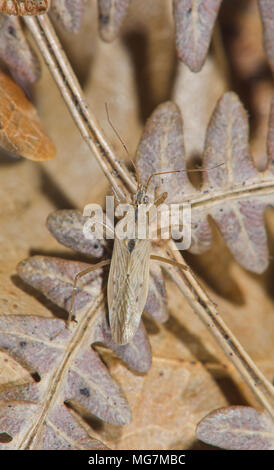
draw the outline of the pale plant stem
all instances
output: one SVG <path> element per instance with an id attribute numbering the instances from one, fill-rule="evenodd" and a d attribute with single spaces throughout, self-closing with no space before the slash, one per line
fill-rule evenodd
<path id="1" fill-rule="evenodd" d="M 48 17 L 44 15 L 39 17 L 25 17 L 24 19 L 35 40 L 80 131 L 82 136 L 89 146 L 92 152 L 119 198 L 129 197 L 129 192 L 136 191 L 136 184 L 125 168 L 121 166 L 107 143 L 105 138 L 96 121 L 89 111 L 82 90 L 61 46 Z M 187 299 L 193 309 L 206 326 L 226 355 L 241 375 L 263 407 L 274 417 L 274 387 L 260 371 L 224 322 L 220 317 L 214 303 L 210 299 L 198 282 L 191 270 L 184 271 L 177 267 L 166 265 L 165 268 L 180 290 Z M 171 240 L 167 248 L 162 251 L 161 255 L 175 260 L 179 263 L 184 264 L 184 260 Z"/>
<path id="2" fill-rule="evenodd" d="M 79 129 L 82 136 L 89 146 L 96 159 L 110 183 L 118 199 L 125 200 L 125 195 L 119 180 L 121 178 L 125 184 L 132 192 L 136 190 L 136 185 L 122 166 L 108 144 L 104 135 L 94 117 L 90 112 L 86 103 L 83 92 L 56 34 L 47 15 L 40 16 L 24 17 L 24 20 L 35 39 L 37 45 L 54 79 L 69 110 Z M 114 178 L 113 171 L 117 172 L 117 177 Z"/>

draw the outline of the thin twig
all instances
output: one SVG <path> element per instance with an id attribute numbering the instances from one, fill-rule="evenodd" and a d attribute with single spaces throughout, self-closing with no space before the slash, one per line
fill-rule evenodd
<path id="1" fill-rule="evenodd" d="M 105 139 L 94 118 L 90 116 L 83 93 L 63 51 L 48 17 L 46 15 L 42 17 L 23 18 L 33 35 L 38 46 L 81 133 L 83 137 L 88 144 L 117 195 L 121 198 L 136 190 L 136 184 L 125 169 L 120 165 Z M 172 266 L 165 267 L 193 309 L 206 326 L 226 355 L 241 375 L 263 407 L 274 417 L 274 388 L 258 368 L 220 317 L 214 304 L 200 285 L 191 270 L 183 271 Z M 180 253 L 175 248 L 174 243 L 170 241 L 166 250 L 162 250 L 161 256 L 167 256 L 182 264 L 184 261 Z"/>
<path id="2" fill-rule="evenodd" d="M 50 71 L 68 107 L 70 112 L 78 127 L 82 136 L 89 146 L 109 181 L 118 199 L 125 199 L 125 194 L 119 181 L 121 179 L 127 188 L 133 192 L 136 190 L 136 184 L 121 165 L 106 140 L 104 135 L 95 119 L 91 114 L 86 103 L 83 92 L 52 26 L 49 18 L 47 14 L 40 16 L 24 17 L 24 20 L 35 39 L 36 43 L 39 48 Z M 115 175 L 112 174 L 115 170 Z"/>

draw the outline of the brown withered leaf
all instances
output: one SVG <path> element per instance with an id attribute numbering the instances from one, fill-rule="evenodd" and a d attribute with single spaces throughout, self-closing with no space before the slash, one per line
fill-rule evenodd
<path id="1" fill-rule="evenodd" d="M 262 21 L 264 29 L 264 45 L 265 49 L 271 68 L 274 74 L 274 13 L 273 2 L 270 0 L 258 0 L 259 7 Z"/>
<path id="2" fill-rule="evenodd" d="M 233 406 L 225 408 L 217 409 L 205 417 L 197 426 L 197 437 L 205 443 L 231 450 L 273 450 L 274 446 L 274 424 L 273 419 L 269 416 L 267 412 L 260 412 L 253 408 L 241 406 Z"/>
<path id="3" fill-rule="evenodd" d="M 28 100 L 20 88 L 6 75 L 0 72 L 0 98 L 1 102 L 0 111 L 0 145 L 6 150 L 14 154 L 19 155 L 31 160 L 42 161 L 54 158 L 56 153 L 55 146 L 43 130 L 35 108 Z"/>
<path id="4" fill-rule="evenodd" d="M 205 61 L 209 46 L 214 25 L 222 0 L 173 0 L 174 15 L 176 30 L 176 45 L 179 58 L 194 72 L 198 72 L 202 67 Z"/>
<path id="5" fill-rule="evenodd" d="M 100 34 L 102 39 L 108 42 L 112 41 L 117 36 L 123 21 L 128 12 L 129 7 L 131 0 L 98 0 L 99 27 Z"/>
<path id="6" fill-rule="evenodd" d="M 18 19 L 14 17 L 6 15 L 0 13 L 0 58 L 7 66 L 14 78 L 23 88 L 26 84 L 35 82 L 40 77 L 40 65 L 37 56 L 29 45 L 25 37 L 20 23 Z"/>
<path id="7" fill-rule="evenodd" d="M 168 191 L 168 202 L 189 202 L 192 206 L 191 222 L 192 242 L 190 249 L 193 253 L 202 253 L 210 247 L 212 240 L 211 230 L 208 220 L 209 215 L 215 220 L 230 250 L 238 262 L 247 269 L 254 272 L 261 273 L 267 268 L 269 259 L 264 221 L 264 209 L 274 203 L 273 184 L 273 157 L 269 154 L 269 165 L 266 171 L 259 173 L 255 168 L 249 151 L 248 138 L 248 124 L 247 115 L 236 94 L 228 91 L 218 102 L 209 124 L 206 137 L 203 159 L 203 168 L 208 171 L 203 172 L 203 183 L 199 192 L 189 182 L 186 172 L 178 173 L 154 177 L 150 187 L 159 194 Z M 182 128 L 182 120 L 179 109 L 172 103 L 168 102 L 161 105 L 155 110 L 146 127 L 137 154 L 137 165 L 143 183 L 153 172 L 179 169 L 185 169 Z M 273 152 L 273 105 L 272 107 L 268 138 L 268 150 Z"/>
<path id="8" fill-rule="evenodd" d="M 7 14 L 12 15 L 34 15 L 39 14 L 46 13 L 50 6 L 50 0 L 0 0 L 0 11 Z"/>
<path id="9" fill-rule="evenodd" d="M 101 304 L 102 270 L 89 274 L 77 291 L 76 303 L 81 312 L 77 317 L 77 325 L 72 332 L 65 328 L 64 320 L 42 318 L 33 316 L 1 316 L 0 348 L 21 363 L 30 373 L 34 379 L 31 383 L 4 388 L 0 395 L 0 425 L 1 433 L 7 437 L 1 441 L 0 448 L 24 449 L 99 448 L 100 444 L 90 437 L 89 430 L 80 415 L 95 416 L 106 422 L 118 425 L 128 424 L 131 418 L 129 406 L 121 390 L 111 377 L 95 349 L 90 346 L 100 343 L 108 347 L 131 368 L 141 373 L 146 372 L 150 366 L 151 359 L 149 344 L 142 324 L 132 343 L 126 346 L 117 346 L 112 340 L 106 317 L 105 307 Z M 19 264 L 18 273 L 22 279 L 42 293 L 61 308 L 68 309 L 71 298 L 74 277 L 76 273 L 85 268 L 88 264 L 43 256 L 35 256 Z M 39 423 L 43 413 L 43 425 Z"/>

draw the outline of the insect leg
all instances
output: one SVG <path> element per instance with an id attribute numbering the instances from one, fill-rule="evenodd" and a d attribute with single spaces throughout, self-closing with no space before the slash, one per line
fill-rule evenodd
<path id="1" fill-rule="evenodd" d="M 163 203 L 166 199 L 168 197 L 168 193 L 166 192 L 165 192 L 154 202 L 154 206 L 157 207 Z"/>
<path id="2" fill-rule="evenodd" d="M 151 254 L 150 259 L 155 260 L 160 262 L 164 262 L 171 265 L 179 267 L 185 270 L 189 270 L 188 269 L 187 265 L 182 264 L 172 260 L 162 257 L 156 255 L 152 255 Z"/>
<path id="3" fill-rule="evenodd" d="M 76 290 L 77 290 L 77 282 L 79 278 L 91 272 L 109 264 L 110 264 L 111 260 L 103 260 L 103 261 L 96 263 L 98 264 L 93 265 L 86 269 L 76 274 L 74 281 L 72 296 L 71 302 L 71 306 L 69 312 L 69 316 L 67 322 L 67 327 L 68 327 L 72 319 L 74 307 Z"/>

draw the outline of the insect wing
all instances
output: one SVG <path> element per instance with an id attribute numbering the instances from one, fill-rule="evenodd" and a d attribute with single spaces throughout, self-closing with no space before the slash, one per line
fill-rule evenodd
<path id="1" fill-rule="evenodd" d="M 151 245 L 149 240 L 137 240 L 131 252 L 129 249 L 129 240 L 120 240 L 116 238 L 115 240 L 108 281 L 108 296 L 109 318 L 113 338 L 116 343 L 121 344 L 128 344 L 134 336 L 139 326 L 141 316 L 147 299 L 149 284 L 149 267 L 150 251 Z"/>

